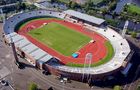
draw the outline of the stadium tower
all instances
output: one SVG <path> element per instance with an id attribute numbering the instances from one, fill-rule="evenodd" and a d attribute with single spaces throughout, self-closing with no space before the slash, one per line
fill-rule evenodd
<path id="1" fill-rule="evenodd" d="M 90 72 L 89 71 L 90 71 L 91 63 L 93 54 L 92 56 L 92 53 L 87 53 L 85 58 L 84 65 L 83 73 L 82 78 L 82 82 L 86 81 L 87 83 L 91 78 L 90 74 L 89 75 Z M 86 74 L 85 73 L 87 70 L 89 73 L 88 74 L 84 75 Z"/>

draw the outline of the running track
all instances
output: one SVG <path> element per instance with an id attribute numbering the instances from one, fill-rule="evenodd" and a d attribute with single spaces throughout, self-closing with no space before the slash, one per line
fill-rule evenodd
<path id="1" fill-rule="evenodd" d="M 98 62 L 99 61 L 107 55 L 107 49 L 105 45 L 105 43 L 106 39 L 102 36 L 94 32 L 89 32 L 85 30 L 84 29 L 82 26 L 71 23 L 66 21 L 54 19 L 43 19 L 39 20 L 35 20 L 31 21 L 24 26 L 18 30 L 18 33 L 26 37 L 26 38 L 37 46 L 51 55 L 56 57 L 61 60 L 62 63 L 67 64 L 65 63 L 69 63 L 72 62 L 70 63 L 84 64 L 85 56 L 87 53 L 91 53 L 93 54 L 92 63 Z M 65 56 L 54 50 L 50 48 L 46 45 L 45 45 L 42 43 L 41 43 L 32 37 L 27 34 L 28 30 L 29 27 L 34 26 L 37 28 L 41 26 L 42 25 L 44 24 L 42 23 L 49 23 L 51 22 L 56 22 L 66 26 L 84 34 L 87 35 L 95 40 L 95 43 L 89 43 L 79 50 L 80 54 L 79 54 L 78 58 L 74 58 L 70 56 Z"/>

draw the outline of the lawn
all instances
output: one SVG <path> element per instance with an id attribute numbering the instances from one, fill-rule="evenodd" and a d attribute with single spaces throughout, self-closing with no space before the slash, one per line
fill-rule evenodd
<path id="1" fill-rule="evenodd" d="M 128 12 L 140 14 L 140 7 L 139 7 L 135 5 L 131 4 L 130 5 L 129 4 L 127 8 Z"/>
<path id="2" fill-rule="evenodd" d="M 53 49 L 62 54 L 66 56 L 70 56 L 75 52 L 77 51 L 85 45 L 91 40 L 91 38 L 83 34 L 65 26 L 54 22 L 53 22 L 51 23 L 50 23 L 41 27 L 42 28 L 39 28 L 32 30 L 28 33 L 30 35 L 37 40 Z"/>

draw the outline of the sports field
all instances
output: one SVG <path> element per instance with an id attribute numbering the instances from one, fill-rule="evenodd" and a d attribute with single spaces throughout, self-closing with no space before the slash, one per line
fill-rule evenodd
<path id="1" fill-rule="evenodd" d="M 84 65 L 85 55 L 88 53 L 92 53 L 93 57 L 91 63 L 91 67 L 95 67 L 106 63 L 106 62 L 110 61 L 114 54 L 114 50 L 110 42 L 105 38 L 99 34 L 94 32 L 90 32 L 86 30 L 81 26 L 69 22 L 54 18 L 44 18 L 46 19 L 41 18 L 39 19 L 34 19 L 30 21 L 27 21 L 21 25 L 20 26 L 18 32 L 18 33 L 25 36 L 26 38 L 37 46 L 51 55 L 56 57 L 64 64 L 68 66 L 75 67 L 83 67 Z M 73 58 L 72 55 L 74 52 L 78 52 L 79 55 L 78 58 Z M 89 43 L 92 39 L 96 41 L 93 43 Z M 32 29 L 28 29 L 31 27 L 33 27 Z M 46 25 L 43 24 L 47 23 L 46 24 Z"/>
<path id="2" fill-rule="evenodd" d="M 30 31 L 29 33 L 28 31 L 28 34 L 40 42 L 48 46 L 58 52 L 66 56 L 71 56 L 72 54 L 80 49 L 89 42 L 90 42 L 91 38 L 79 32 L 77 32 L 77 31 L 60 24 L 55 22 L 52 22 L 40 27 Z"/>

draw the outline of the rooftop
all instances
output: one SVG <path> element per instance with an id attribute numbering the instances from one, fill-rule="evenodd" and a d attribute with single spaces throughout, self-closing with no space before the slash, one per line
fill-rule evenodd
<path id="1" fill-rule="evenodd" d="M 8 42 L 11 42 L 11 37 L 12 39 L 15 44 L 15 46 L 19 48 L 27 54 L 28 54 L 36 60 L 40 62 L 45 62 L 49 61 L 52 57 L 52 56 L 38 47 L 34 45 L 34 44 L 29 41 L 24 37 L 14 32 L 12 33 L 11 33 L 7 35 L 6 34 L 6 38 L 10 41 Z"/>
<path id="2" fill-rule="evenodd" d="M 106 21 L 103 19 L 102 19 L 92 16 L 79 12 L 72 10 L 67 10 L 63 12 L 65 13 L 78 18 L 81 19 L 86 20 L 84 21 L 88 21 L 95 24 L 99 25 L 103 23 L 104 22 Z"/>

